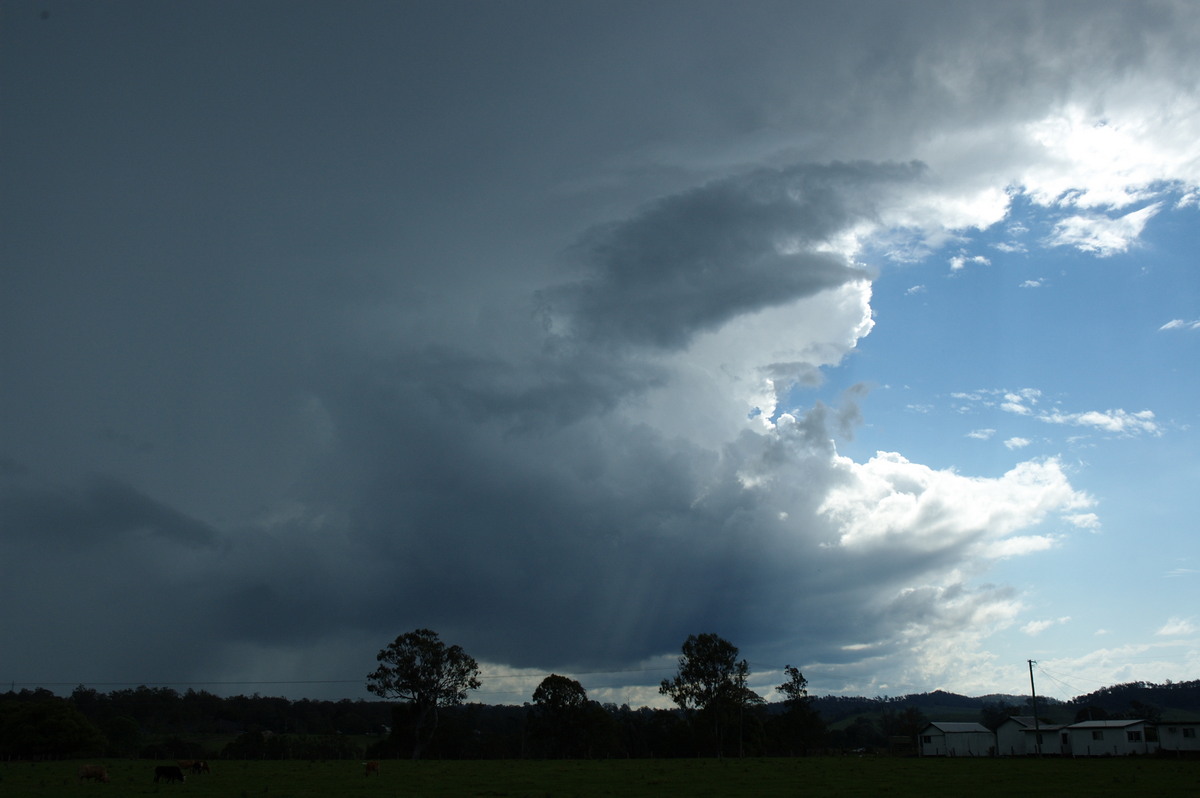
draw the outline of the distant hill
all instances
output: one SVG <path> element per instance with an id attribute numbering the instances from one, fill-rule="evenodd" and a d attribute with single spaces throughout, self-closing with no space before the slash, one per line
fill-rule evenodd
<path id="1" fill-rule="evenodd" d="M 1096 719 L 1128 717 L 1137 717 L 1155 720 L 1200 720 L 1200 680 L 1180 682 L 1168 682 L 1161 684 L 1135 682 L 1107 687 L 1073 699 L 1071 704 L 1081 712 L 1087 711 Z"/>
<path id="2" fill-rule="evenodd" d="M 1112 686 L 1065 701 L 1043 696 L 1038 696 L 1038 715 L 1057 722 L 1074 722 L 1077 718 L 1088 717 L 1096 719 L 1135 717 L 1156 720 L 1200 720 L 1200 680 L 1159 684 L 1136 682 Z M 828 725 L 835 726 L 857 717 L 873 719 L 886 713 L 909 709 L 917 710 L 930 720 L 951 721 L 986 721 L 985 717 L 1001 718 L 1007 714 L 1033 714 L 1029 695 L 992 694 L 973 697 L 938 690 L 933 692 L 891 697 L 812 696 L 810 704 Z"/>

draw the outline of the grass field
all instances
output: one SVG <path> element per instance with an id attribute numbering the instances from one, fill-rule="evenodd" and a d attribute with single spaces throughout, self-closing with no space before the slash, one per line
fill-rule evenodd
<path id="1" fill-rule="evenodd" d="M 216 761 L 208 775 L 189 775 L 186 784 L 154 784 L 154 761 L 90 760 L 108 767 L 111 783 L 78 783 L 78 762 L 0 763 L 0 796 L 7 798 L 70 798 L 74 796 L 189 795 L 228 798 L 334 798 L 341 796 L 510 796 L 517 797 L 578 796 L 923 796 L 1061 796 L 1200 795 L 1200 761 L 1141 758 L 1103 759 L 921 759 L 850 757 L 786 759 L 550 761 L 451 761 L 433 762 L 383 761 L 380 776 L 365 777 L 360 762 L 327 762 Z"/>

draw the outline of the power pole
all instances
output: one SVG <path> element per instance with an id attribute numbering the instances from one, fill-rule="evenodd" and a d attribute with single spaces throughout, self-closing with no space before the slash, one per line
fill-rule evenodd
<path id="1" fill-rule="evenodd" d="M 1036 693 L 1034 685 L 1033 666 L 1036 662 L 1030 659 L 1028 661 L 1030 676 L 1032 701 L 1033 707 L 1035 731 L 1035 746 L 1037 754 L 1040 757 L 1042 753 L 1041 748 L 1041 743 L 1040 724 L 1038 716 Z"/>

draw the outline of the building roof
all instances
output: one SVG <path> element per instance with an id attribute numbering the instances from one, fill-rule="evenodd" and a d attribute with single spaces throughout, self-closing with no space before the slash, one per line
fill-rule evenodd
<path id="1" fill-rule="evenodd" d="M 978 722 L 930 722 L 925 728 L 933 727 L 944 733 L 970 733 L 975 732 L 980 733 L 991 734 L 991 731 Z"/>
<path id="2" fill-rule="evenodd" d="M 1071 729 L 1092 729 L 1121 728 L 1132 725 L 1147 723 L 1148 721 L 1144 719 L 1119 719 L 1117 720 L 1092 720 L 1079 722 L 1065 727 Z"/>
<path id="3" fill-rule="evenodd" d="M 1037 725 L 1034 716 L 1010 716 L 1000 725 L 1002 725 L 1011 721 L 1016 723 L 1022 726 L 1031 728 Z"/>

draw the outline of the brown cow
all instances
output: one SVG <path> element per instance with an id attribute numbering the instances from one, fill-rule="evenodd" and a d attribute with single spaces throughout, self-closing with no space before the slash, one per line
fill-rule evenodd
<path id="1" fill-rule="evenodd" d="M 79 781 L 89 780 L 93 780 L 105 783 L 109 783 L 110 779 L 105 767 L 94 764 L 88 764 L 86 765 L 81 765 L 79 771 Z"/>
<path id="2" fill-rule="evenodd" d="M 181 783 L 185 783 L 185 777 L 181 768 L 176 764 L 171 766 L 156 766 L 155 770 L 154 783 L 164 781 L 169 783 L 177 781 Z"/>
<path id="3" fill-rule="evenodd" d="M 365 770 L 364 775 L 368 776 L 373 773 L 378 776 L 380 773 L 380 763 L 376 761 L 363 762 Z"/>
<path id="4" fill-rule="evenodd" d="M 197 760 L 190 764 L 190 769 L 193 774 L 210 773 L 211 771 L 207 761 Z"/>

